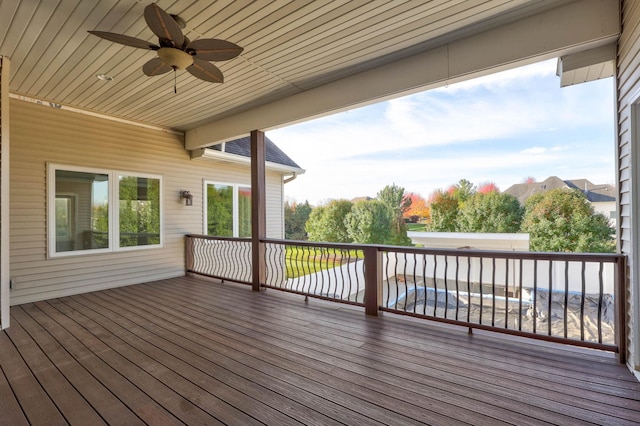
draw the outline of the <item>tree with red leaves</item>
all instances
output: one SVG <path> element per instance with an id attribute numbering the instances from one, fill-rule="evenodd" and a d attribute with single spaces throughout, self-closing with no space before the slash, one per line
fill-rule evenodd
<path id="1" fill-rule="evenodd" d="M 477 192 L 483 194 L 487 194 L 491 192 L 500 192 L 499 188 L 497 187 L 495 183 L 491 182 L 486 182 L 488 183 L 481 184 L 478 189 Z"/>

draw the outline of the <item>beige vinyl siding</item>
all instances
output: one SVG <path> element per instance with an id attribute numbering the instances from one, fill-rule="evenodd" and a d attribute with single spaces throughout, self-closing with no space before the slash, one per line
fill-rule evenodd
<path id="1" fill-rule="evenodd" d="M 639 342 L 634 342 L 634 337 L 631 331 L 638 326 L 633 324 L 636 314 L 633 309 L 640 309 L 631 302 L 636 298 L 635 293 L 639 291 L 638 265 L 634 265 L 634 244 L 638 245 L 640 241 L 634 241 L 633 235 L 637 234 L 638 218 L 632 217 L 631 207 L 634 200 L 640 193 L 638 186 L 639 182 L 632 181 L 632 176 L 639 174 L 633 169 L 632 153 L 630 105 L 634 100 L 630 98 L 640 92 L 640 2 L 623 1 L 622 20 L 622 33 L 619 41 L 618 52 L 618 74 L 617 87 L 618 109 L 618 167 L 619 173 L 618 180 L 620 203 L 620 213 L 618 223 L 621 253 L 628 255 L 628 276 L 630 285 L 627 295 L 627 304 L 629 331 L 628 347 L 630 356 L 629 363 L 636 367 L 640 366 L 640 359 L 634 359 Z"/>
<path id="2" fill-rule="evenodd" d="M 13 99 L 11 103 L 12 136 L 11 191 L 11 274 L 14 284 L 10 303 L 15 304 L 106 288 L 184 275 L 184 235 L 188 233 L 201 234 L 203 229 L 203 181 L 208 180 L 250 184 L 250 167 L 204 159 L 192 160 L 183 147 L 183 135 L 172 132 L 146 128 Z M 163 179 L 164 247 L 158 248 L 47 259 L 46 187 L 46 166 L 48 162 L 64 165 L 161 175 Z M 267 233 L 269 237 L 281 238 L 283 234 L 282 221 L 282 177 L 280 173 L 267 171 Z M 193 206 L 186 206 L 179 196 L 180 190 L 188 190 L 194 195 Z"/>

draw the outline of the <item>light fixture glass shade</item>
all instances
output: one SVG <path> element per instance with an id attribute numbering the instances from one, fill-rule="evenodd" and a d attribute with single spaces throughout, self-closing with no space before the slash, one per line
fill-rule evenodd
<path id="1" fill-rule="evenodd" d="M 165 64 L 178 69 L 183 69 L 193 64 L 193 57 L 189 54 L 179 49 L 168 47 L 162 47 L 156 52 L 160 58 Z"/>

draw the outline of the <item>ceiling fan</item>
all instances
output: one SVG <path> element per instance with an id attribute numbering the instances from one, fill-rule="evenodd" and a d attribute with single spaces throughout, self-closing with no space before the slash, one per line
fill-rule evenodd
<path id="1" fill-rule="evenodd" d="M 194 76 L 205 81 L 216 83 L 222 83 L 224 79 L 222 72 L 214 65 L 207 61 L 225 61 L 237 57 L 244 49 L 231 42 L 217 39 L 201 39 L 190 41 L 182 32 L 181 28 L 186 27 L 183 19 L 177 16 L 171 16 L 153 2 L 144 8 L 144 17 L 147 24 L 152 31 L 159 39 L 158 44 L 153 43 L 125 35 L 101 31 L 88 31 L 89 33 L 110 41 L 128 46 L 156 51 L 158 56 L 143 65 L 143 72 L 148 76 L 154 76 L 163 74 L 172 70 L 185 69 Z"/>

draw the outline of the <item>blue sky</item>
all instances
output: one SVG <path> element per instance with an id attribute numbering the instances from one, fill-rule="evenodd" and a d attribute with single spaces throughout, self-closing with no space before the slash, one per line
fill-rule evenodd
<path id="1" fill-rule="evenodd" d="M 285 186 L 285 197 L 301 202 L 307 200 L 316 206 L 331 199 L 373 196 L 385 186 L 393 183 L 426 197 L 437 188 L 446 188 L 464 178 L 476 184 L 493 182 L 502 190 L 531 176 L 540 181 L 554 174 L 562 179 L 586 178 L 597 184 L 613 184 L 615 180 L 615 165 L 614 84 L 612 78 L 561 88 L 556 74 L 556 60 L 552 60 L 349 111 L 268 132 L 268 136 L 307 172 Z"/>

